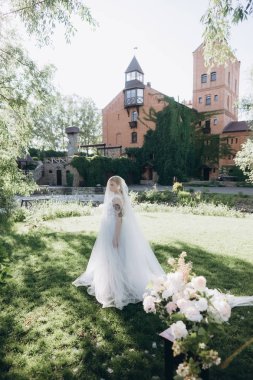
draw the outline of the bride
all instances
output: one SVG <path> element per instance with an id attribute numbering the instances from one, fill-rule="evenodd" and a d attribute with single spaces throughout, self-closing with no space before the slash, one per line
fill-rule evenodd
<path id="1" fill-rule="evenodd" d="M 73 283 L 76 286 L 87 286 L 88 293 L 95 296 L 97 301 L 101 303 L 103 307 L 114 307 L 121 309 L 129 303 L 136 303 L 142 301 L 146 286 L 154 277 L 165 274 L 148 243 L 142 234 L 133 211 L 128 194 L 128 189 L 124 180 L 118 176 L 113 176 L 108 180 L 104 200 L 104 210 L 100 229 L 85 272 L 78 277 Z"/>

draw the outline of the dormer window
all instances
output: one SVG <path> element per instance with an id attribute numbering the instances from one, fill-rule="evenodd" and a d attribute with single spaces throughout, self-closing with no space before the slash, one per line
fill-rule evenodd
<path id="1" fill-rule="evenodd" d="M 134 71 L 126 73 L 126 82 L 134 80 L 137 80 L 143 83 L 143 74 L 142 74 L 137 71 Z"/>

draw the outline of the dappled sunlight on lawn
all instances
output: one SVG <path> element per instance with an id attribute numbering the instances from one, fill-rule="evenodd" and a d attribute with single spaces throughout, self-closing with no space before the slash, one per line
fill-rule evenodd
<path id="1" fill-rule="evenodd" d="M 163 346 L 157 334 L 165 328 L 157 316 L 144 313 L 142 303 L 127 306 L 122 311 L 114 308 L 103 309 L 94 297 L 87 294 L 86 288 L 76 288 L 71 283 L 86 267 L 96 236 L 89 228 L 97 223 L 98 217 L 87 217 L 60 219 L 48 222 L 43 223 L 24 232 L 19 224 L 17 229 L 8 230 L 5 235 L 0 237 L 0 250 L 8 249 L 12 257 L 11 276 L 6 285 L 0 288 L 0 300 L 2 307 L 0 319 L 1 332 L 0 347 L 0 372 L 3 379 L 83 379 L 96 380 L 101 378 L 116 380 L 140 379 L 149 380 L 156 375 L 163 379 Z M 252 274 L 253 266 L 241 259 L 213 253 L 213 247 L 206 249 L 195 241 L 186 242 L 188 236 L 182 227 L 182 233 L 174 234 L 179 220 L 171 220 L 168 213 L 164 218 L 149 214 L 140 215 L 140 222 L 145 234 L 153 242 L 152 246 L 158 259 L 166 271 L 168 257 L 176 257 L 183 251 L 188 252 L 188 259 L 193 262 L 195 273 L 206 276 L 208 287 L 218 287 L 222 290 L 238 295 L 253 294 Z M 230 325 L 225 327 L 225 333 L 219 337 L 222 357 L 226 358 L 241 344 L 249 338 L 253 325 L 248 308 L 239 308 L 233 314 Z M 244 380 L 250 380 L 252 348 L 247 348 L 227 370 L 214 369 L 211 380 L 238 380 L 236 368 L 243 368 Z M 202 227 L 193 225 L 188 231 Z M 157 348 L 152 348 L 153 341 L 157 343 Z M 201 223 L 207 218 L 202 216 Z M 159 232 L 160 239 L 155 238 Z"/>

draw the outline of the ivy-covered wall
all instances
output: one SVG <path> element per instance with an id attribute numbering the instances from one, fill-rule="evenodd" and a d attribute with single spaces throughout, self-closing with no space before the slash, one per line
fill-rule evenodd
<path id="1" fill-rule="evenodd" d="M 90 158 L 86 157 L 75 156 L 71 162 L 71 165 L 77 169 L 79 173 L 84 179 L 84 186 L 95 186 L 98 184 L 105 186 L 107 182 L 108 178 L 114 175 L 118 175 L 125 179 L 126 183 L 130 184 L 135 183 L 139 183 L 140 179 L 140 170 L 133 161 L 127 158 L 114 158 L 99 156 L 95 156 Z"/>
<path id="2" fill-rule="evenodd" d="M 172 182 L 173 177 L 177 177 L 180 180 L 184 180 L 190 176 L 200 176 L 200 155 L 202 144 L 201 136 L 204 133 L 198 132 L 197 126 L 201 117 L 197 112 L 175 101 L 174 98 L 166 98 L 168 106 L 156 114 L 156 130 L 149 130 L 145 136 L 143 147 L 138 150 L 134 149 L 126 149 L 129 156 L 135 155 L 137 164 L 142 166 L 150 163 L 159 176 L 159 183 L 167 185 Z"/>
<path id="3" fill-rule="evenodd" d="M 148 164 L 152 165 L 154 169 L 159 175 L 159 183 L 166 185 L 171 184 L 174 176 L 181 181 L 191 178 L 201 178 L 203 171 L 203 167 L 207 166 L 218 165 L 219 157 L 228 154 L 228 148 L 219 135 L 204 134 L 204 128 L 200 122 L 211 116 L 209 114 L 199 113 L 197 111 L 175 101 L 174 98 L 164 97 L 168 105 L 160 112 L 151 114 L 156 118 L 156 129 L 148 131 L 144 138 L 144 144 L 142 148 L 128 148 L 126 151 L 129 157 L 135 157 L 136 165 L 141 168 Z"/>

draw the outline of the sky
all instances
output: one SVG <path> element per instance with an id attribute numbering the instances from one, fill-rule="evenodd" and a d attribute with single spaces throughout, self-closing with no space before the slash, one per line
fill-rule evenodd
<path id="1" fill-rule="evenodd" d="M 55 83 L 60 91 L 65 95 L 75 94 L 92 98 L 99 109 L 104 108 L 124 87 L 125 79 L 124 72 L 135 54 L 144 72 L 144 82 L 150 82 L 153 88 L 180 101 L 192 99 L 193 65 L 192 53 L 202 42 L 203 27 L 200 20 L 208 5 L 208 0 L 89 0 L 85 1 L 99 25 L 95 31 L 87 24 L 76 18 L 75 25 L 78 30 L 70 45 L 65 42 L 63 28 L 57 28 L 53 41 L 53 46 L 49 47 L 37 48 L 35 40 L 28 38 L 25 43 L 30 55 L 40 66 L 50 63 L 56 65 Z M 253 63 L 253 49 L 250 41 L 253 34 L 253 16 L 250 19 L 232 28 L 230 43 L 241 63 L 240 96 L 246 95 L 250 88 L 249 73 Z"/>

